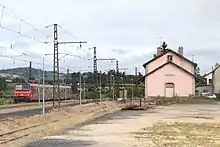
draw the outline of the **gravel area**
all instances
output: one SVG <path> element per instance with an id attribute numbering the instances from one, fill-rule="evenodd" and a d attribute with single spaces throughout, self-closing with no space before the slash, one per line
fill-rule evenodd
<path id="1" fill-rule="evenodd" d="M 209 143 L 213 141 L 209 137 L 205 136 L 212 134 L 215 129 L 210 129 L 212 125 L 216 126 L 216 130 L 220 130 L 218 128 L 220 120 L 220 104 L 175 104 L 168 106 L 159 106 L 153 109 L 145 111 L 122 111 L 102 117 L 92 122 L 91 123 L 75 129 L 71 129 L 60 135 L 48 136 L 44 137 L 43 139 L 32 142 L 26 145 L 26 147 L 51 147 L 49 146 L 58 147 L 70 147 L 68 146 L 75 147 L 87 146 L 90 147 L 110 147 L 114 146 L 121 147 L 144 147 L 171 146 L 170 144 L 165 144 L 173 138 L 166 138 L 170 136 L 175 136 L 179 137 L 179 140 L 183 140 L 183 138 L 190 135 L 199 134 L 201 135 L 200 131 L 203 131 L 203 139 L 208 140 L 207 145 L 212 147 Z M 192 136 L 184 140 L 190 145 L 188 146 L 196 146 L 195 142 L 199 142 Z M 216 145 L 212 146 L 219 146 L 218 141 L 219 134 L 216 132 Z M 183 143 L 181 144 L 174 144 L 173 146 L 186 146 L 188 145 Z M 203 141 L 198 145 L 205 146 L 200 144 L 205 142 Z M 204 125 L 198 125 L 202 123 Z M 176 133 L 175 135 L 174 130 Z M 166 134 L 167 132 L 168 136 Z"/>
<path id="2" fill-rule="evenodd" d="M 31 117 L 14 119 L 9 120 L 0 122 L 0 131 L 1 133 L 5 133 L 9 131 L 21 129 L 25 127 L 30 127 L 38 124 L 40 125 L 36 127 L 24 130 L 19 133 L 21 134 L 19 135 L 28 133 L 29 135 L 20 139 L 15 140 L 1 146 L 13 147 L 17 147 L 22 146 L 28 142 L 32 141 L 30 140 L 35 140 L 48 135 L 55 134 L 59 133 L 68 128 L 71 128 L 78 124 L 82 123 L 91 119 L 102 116 L 102 115 L 120 110 L 123 105 L 124 104 L 119 104 L 112 102 L 104 102 L 102 103 L 93 103 L 87 104 L 80 106 L 66 108 L 62 110 L 51 112 L 43 116 L 40 115 Z M 5 140 L 2 136 L 0 140 Z M 44 124 L 45 125 L 41 125 L 40 124 Z M 16 136 L 11 136 L 14 137 Z M 5 138 L 8 139 L 10 138 Z"/>

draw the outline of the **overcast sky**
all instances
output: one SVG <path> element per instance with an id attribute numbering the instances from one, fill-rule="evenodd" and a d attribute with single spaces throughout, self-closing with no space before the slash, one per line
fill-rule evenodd
<path id="1" fill-rule="evenodd" d="M 138 67 L 139 71 L 143 72 L 143 63 L 151 59 L 156 51 L 156 47 L 160 44 L 160 40 L 167 42 L 169 48 L 176 50 L 180 45 L 184 47 L 184 55 L 191 60 L 193 54 L 195 60 L 199 65 L 202 73 L 208 72 L 213 64 L 220 61 L 220 15 L 220 0 L 61 0 L 1 0 L 1 4 L 7 6 L 6 12 L 12 12 L 37 28 L 45 35 L 41 35 L 38 31 L 36 32 L 23 22 L 21 26 L 20 20 L 8 15 L 4 15 L 1 21 L 3 26 L 10 29 L 15 30 L 44 41 L 52 41 L 53 31 L 52 27 L 47 29 L 44 27 L 56 23 L 73 34 L 78 40 L 74 38 L 63 30 L 59 28 L 59 41 L 87 41 L 88 43 L 84 45 L 79 49 L 77 44 L 59 45 L 60 49 L 70 52 L 85 58 L 85 60 L 72 57 L 65 57 L 61 62 L 62 71 L 68 67 L 72 70 L 78 70 L 79 65 L 82 69 L 86 69 L 93 64 L 87 58 L 92 58 L 92 50 L 87 49 L 96 46 L 97 48 L 97 58 L 115 58 L 119 60 L 119 66 L 129 68 L 128 73 L 134 74 L 134 67 Z M 24 52 L 30 56 L 39 57 L 46 53 L 53 53 L 53 47 L 15 34 L 0 28 L 0 44 L 1 54 L 6 54 L 12 56 L 18 55 Z M 28 65 L 28 63 L 21 61 L 15 61 L 11 59 L 0 58 L 0 68 L 8 68 Z M 108 61 L 100 61 L 98 64 L 98 70 L 106 70 L 115 68 L 115 64 Z M 45 57 L 46 69 L 52 70 L 52 57 Z M 27 57 L 22 58 L 31 61 L 41 63 L 40 59 Z M 42 65 L 33 64 L 33 67 L 38 68 Z M 12 49 L 9 48 L 12 43 Z"/>

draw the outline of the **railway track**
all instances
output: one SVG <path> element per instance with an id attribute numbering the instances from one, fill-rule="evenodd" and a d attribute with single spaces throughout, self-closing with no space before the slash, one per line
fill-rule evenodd
<path id="1" fill-rule="evenodd" d="M 53 120 L 49 122 L 41 123 L 37 124 L 22 128 L 10 131 L 3 133 L 0 134 L 0 146 L 6 144 L 10 143 L 11 142 L 16 140 L 21 139 L 30 135 L 34 133 L 38 133 L 41 131 L 35 128 L 40 127 L 48 124 L 55 123 L 61 120 L 57 119 L 54 119 L 56 120 Z M 0 122 L 3 121 L 13 121 L 13 119 L 12 118 L 8 118 L 6 119 L 0 120 Z M 97 101 L 90 101 L 84 102 L 86 101 L 82 102 L 82 104 L 86 104 L 95 102 Z M 67 117 L 70 118 L 71 118 L 71 116 Z M 36 130 L 31 130 L 34 129 Z"/>
<path id="2" fill-rule="evenodd" d="M 48 124 L 54 123 L 60 121 L 58 120 L 53 120 L 53 121 L 40 124 L 34 125 L 27 127 L 26 127 L 19 129 L 15 130 L 0 134 L 0 144 L 6 144 L 12 141 L 25 137 L 30 135 L 31 134 L 27 132 L 31 132 L 27 130 L 31 129 L 41 126 Z M 34 132 L 34 133 L 38 133 L 36 132 L 38 131 Z"/>
<path id="3" fill-rule="evenodd" d="M 0 106 L 0 111 L 1 109 L 16 108 L 28 106 L 35 106 L 39 105 L 39 102 L 35 102 L 33 103 L 25 103 L 15 104 L 11 104 Z M 66 100 L 66 102 L 65 101 L 61 101 L 61 103 L 67 103 L 73 102 L 77 102 L 80 100 Z M 54 102 L 50 101 L 49 102 L 45 102 L 45 105 L 51 104 Z M 40 102 L 40 105 L 42 105 L 42 102 Z"/>
<path id="4" fill-rule="evenodd" d="M 42 113 L 42 108 L 40 107 L 36 107 L 38 108 L 21 109 L 20 111 L 20 109 L 15 111 L 3 113 L 0 116 L 0 122 L 9 120 L 15 118 L 29 117 L 32 116 L 37 115 L 41 115 Z M 71 102 L 64 104 L 61 105 L 61 108 L 69 107 L 73 107 L 79 105 L 79 102 L 78 101 L 75 101 Z M 49 113 L 49 112 L 53 111 L 53 109 L 52 105 L 48 106 L 48 104 L 45 108 L 45 113 Z M 88 100 L 90 101 L 82 101 L 82 104 L 86 104 L 96 102 L 92 100 Z"/>

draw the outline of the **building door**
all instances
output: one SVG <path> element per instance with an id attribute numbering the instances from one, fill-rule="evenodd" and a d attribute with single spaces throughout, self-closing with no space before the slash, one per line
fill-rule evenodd
<path id="1" fill-rule="evenodd" d="M 174 83 L 166 83 L 165 94 L 166 97 L 173 97 L 174 95 Z"/>

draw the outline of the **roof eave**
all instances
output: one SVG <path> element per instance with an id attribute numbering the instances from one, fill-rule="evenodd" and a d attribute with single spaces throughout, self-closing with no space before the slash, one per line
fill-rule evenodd
<path id="1" fill-rule="evenodd" d="M 176 67 L 181 69 L 186 72 L 192 76 L 196 77 L 195 76 L 195 75 L 189 72 L 183 68 L 176 64 L 171 61 L 169 61 L 167 62 L 162 65 L 158 67 L 152 71 L 145 75 L 145 77 L 155 72 L 159 69 L 167 65 L 168 64 L 172 64 L 176 66 Z"/>
<path id="2" fill-rule="evenodd" d="M 144 69 L 148 63 L 149 65 L 150 62 L 154 62 L 153 61 L 158 59 L 164 55 L 169 52 L 171 52 L 179 56 L 180 57 L 184 58 L 185 60 L 189 62 L 193 65 L 194 65 L 194 68 L 198 67 L 197 66 L 197 64 L 191 61 L 185 57 L 170 49 L 167 49 L 166 51 L 154 58 L 143 64 Z"/>

